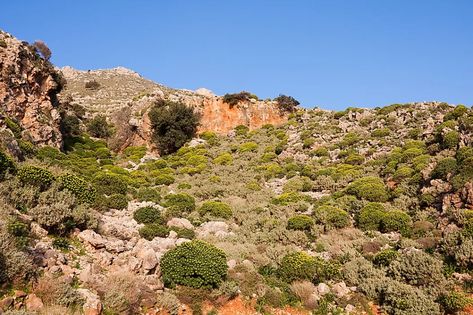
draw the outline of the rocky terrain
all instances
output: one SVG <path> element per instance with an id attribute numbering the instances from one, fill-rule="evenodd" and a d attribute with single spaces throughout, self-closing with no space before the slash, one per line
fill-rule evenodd
<path id="1" fill-rule="evenodd" d="M 128 69 L 80 71 L 65 67 L 59 72 L 32 47 L 2 32 L 0 36 L 0 111 L 0 314 L 281 314 L 472 314 L 473 299 L 473 110 L 465 106 L 434 102 L 398 104 L 372 109 L 349 108 L 339 112 L 316 109 L 281 110 L 278 100 L 261 101 L 250 95 L 231 106 L 228 98 L 217 96 L 206 90 L 190 91 L 170 89 L 142 78 Z M 183 146 L 167 154 L 159 154 L 153 110 L 178 105 L 193 109 L 187 115 L 199 113 L 200 125 Z"/>

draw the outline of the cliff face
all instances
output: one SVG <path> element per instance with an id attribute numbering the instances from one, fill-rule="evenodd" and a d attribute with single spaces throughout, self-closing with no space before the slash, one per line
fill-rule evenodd
<path id="1" fill-rule="evenodd" d="M 81 71 L 66 67 L 61 70 L 68 83 L 66 89 L 61 93 L 61 97 L 67 99 L 74 104 L 84 106 L 89 116 L 104 114 L 118 127 L 112 146 L 118 150 L 131 145 L 146 145 L 151 146 L 151 128 L 147 114 L 152 105 L 159 99 L 164 99 L 181 102 L 193 108 L 201 114 L 200 131 L 210 130 L 220 134 L 226 134 L 239 125 L 245 125 L 252 129 L 259 128 L 265 124 L 281 124 L 287 120 L 287 114 L 280 111 L 274 102 L 268 101 L 261 101 L 243 102 L 232 108 L 227 104 L 223 102 L 222 98 L 205 89 L 200 89 L 196 91 L 172 89 L 142 78 L 136 72 L 123 68 L 104 70 Z M 86 88 L 87 82 L 98 82 L 97 88 L 92 89 Z"/>
<path id="2" fill-rule="evenodd" d="M 59 88 L 57 81 L 57 74 L 49 62 L 45 61 L 36 54 L 33 48 L 26 43 L 20 41 L 8 34 L 0 31 L 0 129 L 5 129 L 5 116 L 15 121 L 22 129 L 23 137 L 38 145 L 48 145 L 60 147 L 62 143 L 62 138 L 60 130 L 60 117 L 57 107 L 56 94 Z"/>

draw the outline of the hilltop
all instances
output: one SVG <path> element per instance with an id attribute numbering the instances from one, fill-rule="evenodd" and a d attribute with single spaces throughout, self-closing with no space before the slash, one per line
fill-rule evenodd
<path id="1" fill-rule="evenodd" d="M 348 108 L 343 111 L 299 108 L 291 97 L 263 101 L 248 92 L 217 96 L 206 90 L 191 91 L 168 88 L 145 79 L 127 68 L 82 71 L 69 68 L 55 69 L 35 47 L 0 32 L 0 93 L 1 97 L 0 142 L 0 309 L 7 314 L 220 314 L 448 314 L 471 313 L 473 249 L 473 109 L 441 102 L 398 104 L 372 109 Z M 168 112 L 169 108 L 178 109 L 187 120 Z"/>

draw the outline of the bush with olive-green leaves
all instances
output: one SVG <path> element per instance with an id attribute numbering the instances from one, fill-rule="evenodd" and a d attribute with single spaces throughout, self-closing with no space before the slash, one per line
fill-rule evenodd
<path id="1" fill-rule="evenodd" d="M 86 203 L 94 203 L 96 196 L 96 192 L 95 188 L 90 185 L 87 181 L 80 177 L 72 174 L 62 174 L 57 179 L 60 184 L 62 188 L 66 189 L 73 193 L 79 202 Z"/>
<path id="2" fill-rule="evenodd" d="M 5 174 L 9 172 L 13 172 L 15 170 L 15 166 L 12 158 L 11 158 L 6 154 L 4 152 L 0 151 L 0 179 L 2 179 L 5 175 Z"/>
<path id="3" fill-rule="evenodd" d="M 98 193 L 109 195 L 116 194 L 125 194 L 127 191 L 127 183 L 121 176 L 110 173 L 99 173 L 94 177 L 93 182 L 96 188 Z"/>
<path id="4" fill-rule="evenodd" d="M 161 215 L 160 210 L 154 207 L 153 207 L 147 206 L 149 207 L 144 207 L 137 209 L 133 214 L 133 219 L 139 223 L 147 224 L 154 223 L 163 223 L 163 221 Z"/>
<path id="5" fill-rule="evenodd" d="M 297 215 L 290 218 L 289 219 L 287 225 L 287 229 L 292 230 L 296 230 L 309 231 L 312 227 L 314 224 L 314 219 L 307 215 Z"/>
<path id="6" fill-rule="evenodd" d="M 156 237 L 167 237 L 169 233 L 169 228 L 166 226 L 159 223 L 150 223 L 139 229 L 139 232 L 140 236 L 150 241 L 154 239 Z"/>
<path id="7" fill-rule="evenodd" d="M 364 199 L 368 201 L 379 202 L 384 202 L 388 200 L 389 196 L 385 185 L 383 181 L 378 177 L 371 177 L 364 177 L 356 180 L 350 184 L 348 186 L 346 190 L 348 194 L 354 195 L 361 199 Z"/>
<path id="8" fill-rule="evenodd" d="M 18 170 L 17 176 L 22 183 L 31 185 L 39 187 L 41 189 L 46 189 L 52 184 L 55 179 L 54 175 L 50 171 L 46 169 L 34 166 L 24 166 Z"/>
<path id="9" fill-rule="evenodd" d="M 203 216 L 210 215 L 208 216 L 220 218 L 227 219 L 231 217 L 233 212 L 232 211 L 231 207 L 227 204 L 220 201 L 207 201 L 202 204 L 202 206 L 198 209 L 200 215 Z"/>
<path id="10" fill-rule="evenodd" d="M 322 224 L 328 228 L 342 228 L 346 227 L 350 225 L 350 215 L 344 210 L 333 206 L 326 205 L 318 207 L 315 211 L 315 215 L 317 222 Z"/>
<path id="11" fill-rule="evenodd" d="M 197 288 L 211 288 L 218 287 L 225 278 L 227 274 L 228 267 L 226 261 L 226 254 L 221 250 L 213 245 L 200 240 L 195 240 L 181 244 L 164 254 L 161 260 L 160 265 L 165 285 L 172 288 L 176 285 L 182 285 Z"/>

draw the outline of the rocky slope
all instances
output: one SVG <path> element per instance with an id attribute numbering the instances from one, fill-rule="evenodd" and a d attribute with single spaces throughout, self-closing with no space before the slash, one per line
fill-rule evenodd
<path id="1" fill-rule="evenodd" d="M 50 63 L 41 58 L 30 45 L 15 38 L 4 32 L 0 31 L 0 105 L 0 115 L 4 118 L 0 120 L 0 128 L 5 129 L 5 115 L 15 121 L 26 133 L 25 137 L 35 144 L 42 145 L 50 145 L 56 147 L 60 147 L 62 143 L 62 138 L 60 130 L 60 117 L 57 107 L 56 93 L 60 90 L 58 77 Z"/>
<path id="2" fill-rule="evenodd" d="M 164 99 L 181 102 L 193 108 L 201 114 L 199 131 L 212 131 L 222 134 L 226 134 L 238 125 L 245 125 L 251 129 L 255 129 L 267 124 L 279 125 L 287 120 L 287 113 L 279 111 L 274 101 L 255 101 L 241 102 L 238 106 L 232 107 L 223 102 L 222 98 L 205 89 L 200 89 L 196 91 L 172 89 L 155 83 L 143 78 L 133 71 L 123 68 L 104 70 L 81 71 L 66 67 L 60 69 L 68 83 L 66 87 L 61 94 L 62 99 L 84 107 L 89 115 L 104 114 L 117 126 L 121 126 L 116 135 L 119 140 L 116 146 L 121 149 L 129 146 L 150 145 L 151 133 L 149 120 L 147 114 L 151 106 L 159 99 Z M 91 82 L 98 83 L 95 88 L 86 88 L 86 84 Z"/>

